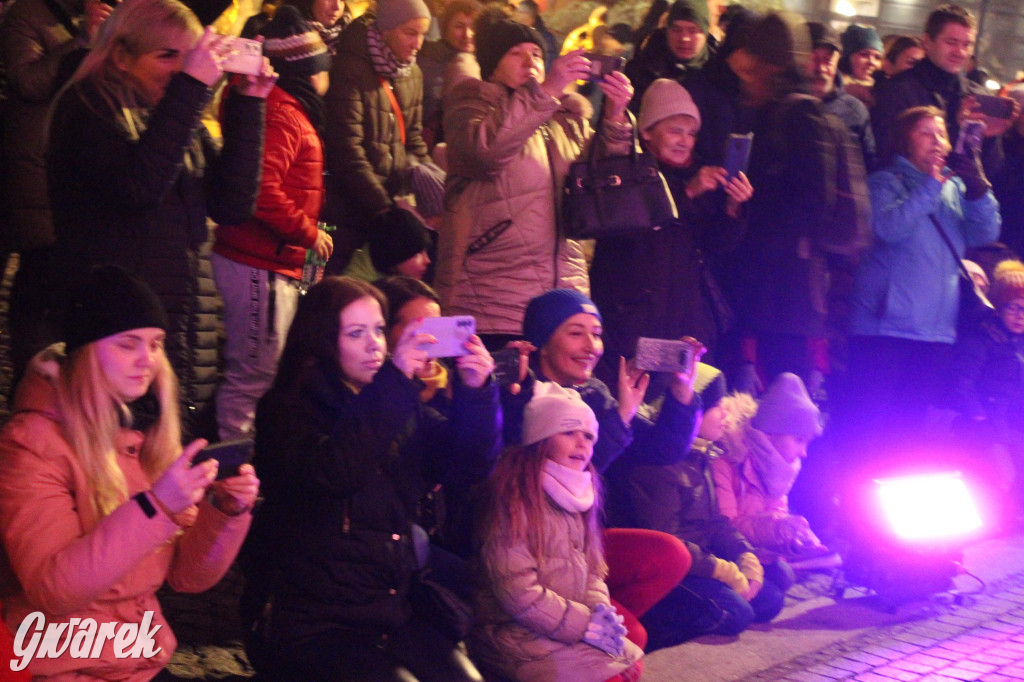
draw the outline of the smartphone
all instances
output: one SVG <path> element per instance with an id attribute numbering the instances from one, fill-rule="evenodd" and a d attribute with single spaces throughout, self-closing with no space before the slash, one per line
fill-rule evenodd
<path id="1" fill-rule="evenodd" d="M 417 331 L 431 334 L 437 339 L 436 343 L 420 345 L 421 349 L 426 351 L 429 358 L 437 358 L 456 357 L 468 355 L 470 351 L 463 346 L 475 332 L 475 318 L 467 315 L 448 317 L 432 317 L 424 318 Z"/>
<path id="2" fill-rule="evenodd" d="M 958 154 L 969 155 L 975 154 L 981 147 L 984 131 L 986 126 L 984 122 L 976 120 L 969 120 L 964 122 L 960 129 L 958 137 L 953 151 Z"/>
<path id="3" fill-rule="evenodd" d="M 678 340 L 659 339 L 640 337 L 637 343 L 634 361 L 636 368 L 653 372 L 688 373 L 691 368 L 693 349 L 689 343 Z"/>
<path id="4" fill-rule="evenodd" d="M 495 364 L 493 375 L 496 382 L 500 387 L 506 387 L 514 383 L 519 382 L 520 368 L 520 352 L 518 348 L 506 348 L 492 353 L 492 358 Z"/>
<path id="5" fill-rule="evenodd" d="M 749 160 L 753 138 L 753 133 L 748 133 L 743 135 L 737 134 L 731 134 L 726 142 L 726 147 L 724 155 L 724 165 L 727 175 L 727 179 L 730 180 L 735 177 L 741 172 L 746 173 L 748 168 Z"/>
<path id="6" fill-rule="evenodd" d="M 236 37 L 228 37 L 227 43 L 230 47 L 222 63 L 222 67 L 225 72 L 238 74 L 255 75 L 261 75 L 263 68 L 262 42 Z"/>
<path id="7" fill-rule="evenodd" d="M 623 57 L 608 55 L 604 55 L 593 53 L 586 53 L 584 56 L 591 62 L 590 73 L 588 77 L 589 81 L 594 82 L 603 80 L 605 76 L 614 71 L 620 71 L 624 68 L 625 60 Z"/>
<path id="8" fill-rule="evenodd" d="M 984 95 L 978 94 L 973 96 L 980 106 L 980 112 L 988 116 L 995 118 L 1006 119 L 1012 117 L 1014 106 L 1014 99 L 992 95 Z"/>
<path id="9" fill-rule="evenodd" d="M 250 439 L 238 439 L 210 445 L 199 452 L 193 459 L 191 466 L 195 466 L 210 459 L 216 459 L 219 464 L 216 480 L 220 480 L 238 475 L 240 466 L 251 462 L 254 454 L 254 441 Z"/>

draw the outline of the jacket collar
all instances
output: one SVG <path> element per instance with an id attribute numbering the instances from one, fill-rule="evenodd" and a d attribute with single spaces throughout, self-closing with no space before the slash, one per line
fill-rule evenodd
<path id="1" fill-rule="evenodd" d="M 927 57 L 913 67 L 911 72 L 928 89 L 944 95 L 957 94 L 964 92 L 966 88 L 963 82 L 965 80 L 960 74 L 952 74 L 939 68 Z"/>

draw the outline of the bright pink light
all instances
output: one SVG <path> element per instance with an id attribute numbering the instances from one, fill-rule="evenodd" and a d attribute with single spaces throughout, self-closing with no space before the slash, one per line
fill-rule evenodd
<path id="1" fill-rule="evenodd" d="M 896 535 L 904 540 L 917 541 L 948 539 L 963 536 L 981 527 L 982 523 L 977 509 L 958 471 L 938 474 L 911 476 L 877 480 L 879 498 L 884 515 Z"/>

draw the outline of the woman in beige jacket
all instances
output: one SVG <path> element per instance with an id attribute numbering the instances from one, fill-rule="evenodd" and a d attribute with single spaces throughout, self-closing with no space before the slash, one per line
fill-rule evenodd
<path id="1" fill-rule="evenodd" d="M 483 80 L 464 79 L 445 98 L 444 131 L 449 146 L 445 212 L 440 237 L 435 284 L 447 315 L 468 314 L 476 317 L 478 331 L 488 347 L 501 347 L 506 340 L 519 337 L 527 301 L 555 287 L 572 287 L 588 293 L 586 266 L 579 243 L 559 237 L 556 218 L 561 185 L 569 165 L 580 157 L 593 135 L 580 96 L 562 94 L 566 87 L 589 74 L 590 61 L 578 50 L 556 59 L 545 75 L 543 40 L 535 30 L 508 20 L 484 15 L 478 23 L 477 57 Z M 627 78 L 615 71 L 598 84 L 607 97 L 598 153 L 628 154 L 632 130 L 623 113 L 634 92 Z"/>

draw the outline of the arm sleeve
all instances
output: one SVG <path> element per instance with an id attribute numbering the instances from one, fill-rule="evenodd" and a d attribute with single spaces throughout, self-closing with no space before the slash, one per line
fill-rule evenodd
<path id="1" fill-rule="evenodd" d="M 9 16 L 0 25 L 0 59 L 7 67 L 6 75 L 9 86 L 21 97 L 28 101 L 42 103 L 48 102 L 73 72 L 87 52 L 71 36 L 57 47 L 47 52 L 39 28 L 21 16 Z"/>
<path id="2" fill-rule="evenodd" d="M 432 410 L 427 410 L 429 422 L 425 440 L 432 451 L 432 467 L 436 470 L 437 478 L 452 490 L 463 490 L 487 477 L 501 450 L 501 412 L 496 385 L 492 380 L 479 389 L 472 389 L 462 384 L 456 373 L 452 409 L 448 420 Z"/>
<path id="3" fill-rule="evenodd" d="M 712 472 L 712 478 L 719 510 L 728 520 L 735 520 L 739 513 L 738 502 L 733 487 L 733 477 L 732 464 L 720 458 L 711 462 Z"/>
<path id="4" fill-rule="evenodd" d="M 532 80 L 508 95 L 488 100 L 481 96 L 467 96 L 462 89 L 455 90 L 464 96 L 451 98 L 446 104 L 444 128 L 449 148 L 466 150 L 468 166 L 477 174 L 492 178 L 496 176 L 520 154 L 525 144 L 541 125 L 552 117 L 560 103 L 543 91 L 538 83 Z"/>
<path id="5" fill-rule="evenodd" d="M 196 523 L 184 533 L 177 543 L 175 554 L 167 579 L 172 588 L 180 592 L 198 593 L 210 589 L 225 575 L 237 555 L 251 523 L 252 515 L 248 512 L 231 517 L 223 514 L 207 501 L 200 505 Z"/>
<path id="6" fill-rule="evenodd" d="M 908 193 L 903 184 L 895 174 L 887 171 L 872 174 L 869 178 L 874 233 L 880 240 L 889 243 L 895 243 L 905 240 L 929 220 L 927 216 L 938 210 L 942 184 L 933 178 L 927 178 Z M 928 224 L 926 229 L 935 229 Z"/>
<path id="7" fill-rule="evenodd" d="M 992 191 L 990 189 L 985 195 L 973 201 L 962 200 L 963 218 L 962 226 L 965 244 L 969 246 L 980 246 L 988 244 L 998 239 L 1001 225 L 1001 219 L 999 205 Z"/>
<path id="8" fill-rule="evenodd" d="M 653 423 L 639 414 L 634 419 L 633 424 L 636 435 L 627 455 L 632 463 L 656 465 L 669 465 L 680 461 L 689 451 L 699 426 L 698 416 L 702 410 L 699 396 L 695 394 L 690 404 L 685 405 L 676 400 L 669 390 L 667 390 L 661 411 Z"/>
<path id="9" fill-rule="evenodd" d="M 178 526 L 161 511 L 149 519 L 134 499 L 128 499 L 88 532 L 83 530 L 74 493 L 74 477 L 69 464 L 35 450 L 32 443 L 37 442 L 30 429 L 11 429 L 0 444 L 0 527 L 7 556 L 30 602 L 51 613 L 60 616 L 79 610 L 100 597 L 128 575 L 138 563 L 153 553 L 178 532 Z"/>
<path id="10" fill-rule="evenodd" d="M 224 144 L 218 155 L 214 153 L 209 169 L 207 183 L 207 213 L 215 222 L 225 224 L 241 224 L 252 216 L 260 186 L 260 175 L 265 119 L 265 100 L 231 92 L 225 100 L 222 124 Z"/>

